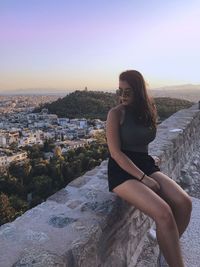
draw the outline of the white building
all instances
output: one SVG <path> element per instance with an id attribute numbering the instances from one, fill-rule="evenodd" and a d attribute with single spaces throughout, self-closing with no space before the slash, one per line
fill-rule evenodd
<path id="1" fill-rule="evenodd" d="M 58 118 L 58 124 L 62 126 L 67 126 L 69 122 L 69 118 Z"/>
<path id="2" fill-rule="evenodd" d="M 86 129 L 84 128 L 87 128 L 87 120 L 85 119 L 81 119 L 79 120 L 80 126 L 79 124 L 80 128 Z"/>
<path id="3" fill-rule="evenodd" d="M 9 156 L 2 154 L 0 154 L 0 168 L 4 168 L 9 166 L 12 162 L 25 161 L 23 160 L 27 159 L 27 152 L 19 152 L 14 154 L 10 156 Z"/>
<path id="4" fill-rule="evenodd" d="M 72 119 L 71 118 L 70 123 L 77 126 L 78 127 L 83 128 L 87 128 L 87 120 L 83 118 L 81 119 Z"/>
<path id="5" fill-rule="evenodd" d="M 0 147 L 5 147 L 15 142 L 18 143 L 19 139 L 19 131 L 4 131 L 0 132 Z"/>

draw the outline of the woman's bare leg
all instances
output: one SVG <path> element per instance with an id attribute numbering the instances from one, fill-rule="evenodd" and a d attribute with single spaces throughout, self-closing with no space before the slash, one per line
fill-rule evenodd
<path id="1" fill-rule="evenodd" d="M 169 177 L 161 172 L 156 172 L 148 176 L 150 176 L 159 183 L 160 187 L 160 191 L 156 193 L 168 203 L 172 210 L 178 229 L 179 233 L 179 237 L 181 237 L 188 225 L 190 220 L 192 208 L 192 202 L 190 196 L 174 181 Z"/>
<path id="2" fill-rule="evenodd" d="M 169 205 L 159 196 L 153 191 L 145 185 L 139 181 L 132 179 L 134 180 L 128 180 L 113 189 L 113 190 L 117 195 L 125 200 L 149 216 L 156 222 L 157 228 L 157 237 L 159 245 L 170 267 L 184 267 L 184 264 L 182 258 L 179 240 L 179 235 L 177 226 L 171 209 Z"/>

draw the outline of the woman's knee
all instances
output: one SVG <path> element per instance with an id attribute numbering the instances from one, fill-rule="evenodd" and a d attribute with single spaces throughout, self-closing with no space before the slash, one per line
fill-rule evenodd
<path id="1" fill-rule="evenodd" d="M 155 220 L 156 224 L 157 224 L 164 227 L 174 227 L 175 221 L 173 213 L 170 206 L 167 204 L 165 205 L 163 205 L 160 209 L 156 215 Z"/>
<path id="2" fill-rule="evenodd" d="M 192 201 L 190 196 L 186 194 L 182 195 L 176 202 L 176 208 L 179 210 L 183 211 L 188 214 L 191 214 L 192 208 Z"/>

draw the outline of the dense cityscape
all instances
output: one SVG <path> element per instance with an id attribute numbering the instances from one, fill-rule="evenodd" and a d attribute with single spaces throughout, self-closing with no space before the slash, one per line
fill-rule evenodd
<path id="1" fill-rule="evenodd" d="M 6 97 L 0 100 L 1 123 L 0 124 L 0 168 L 1 172 L 13 162 L 18 161 L 24 161 L 27 157 L 27 153 L 22 150 L 22 148 L 28 145 L 40 144 L 40 145 L 44 144 L 44 140 L 51 139 L 55 140 L 55 145 L 59 146 L 62 145 L 62 153 L 63 153 L 72 148 L 83 146 L 94 140 L 92 137 L 95 131 L 95 130 L 104 129 L 105 123 L 98 119 L 93 121 L 94 125 L 89 125 L 87 120 L 83 118 L 81 119 L 57 118 L 59 117 L 54 114 L 48 114 L 48 110 L 44 109 L 39 113 L 32 113 L 33 109 L 40 104 L 47 101 L 52 101 L 56 99 L 56 97 L 46 96 L 47 97 L 42 96 L 28 97 L 16 96 L 14 97 Z M 53 155 L 53 151 L 45 154 L 48 159 Z"/>

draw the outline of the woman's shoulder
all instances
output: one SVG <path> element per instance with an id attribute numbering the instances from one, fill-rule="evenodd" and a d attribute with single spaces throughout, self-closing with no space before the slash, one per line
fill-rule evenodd
<path id="1" fill-rule="evenodd" d="M 116 106 L 111 108 L 108 113 L 108 117 L 112 118 L 111 119 L 111 120 L 115 119 L 119 123 L 121 124 L 121 122 L 123 119 L 125 111 L 125 109 L 124 105 L 120 104 Z"/>
<path id="2" fill-rule="evenodd" d="M 113 114 L 124 112 L 125 108 L 123 104 L 120 104 L 116 106 L 111 108 L 108 113 L 115 113 Z"/>

